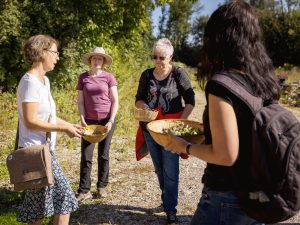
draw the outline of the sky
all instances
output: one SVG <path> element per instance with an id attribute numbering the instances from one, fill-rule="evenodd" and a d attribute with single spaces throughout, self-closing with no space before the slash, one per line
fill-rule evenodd
<path id="1" fill-rule="evenodd" d="M 202 11 L 200 12 L 202 16 L 207 15 L 211 15 L 214 10 L 218 7 L 218 5 L 223 3 L 225 1 L 223 0 L 201 0 L 200 2 L 203 7 Z M 156 8 L 153 12 L 152 15 L 152 19 L 154 28 L 153 32 L 155 36 L 158 32 L 158 30 L 157 26 L 159 18 L 161 14 L 161 10 L 160 8 Z"/>

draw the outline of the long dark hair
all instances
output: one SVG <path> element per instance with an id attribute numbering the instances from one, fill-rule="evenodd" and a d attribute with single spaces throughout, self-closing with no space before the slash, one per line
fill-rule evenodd
<path id="1" fill-rule="evenodd" d="M 211 16 L 205 28 L 204 37 L 204 43 L 202 51 L 202 55 L 198 75 L 198 79 L 202 85 L 215 73 L 223 71 L 235 71 L 236 74 L 244 76 L 246 79 L 254 88 L 255 95 L 262 97 L 264 99 L 279 99 L 280 95 L 280 89 L 274 71 L 273 63 L 267 53 L 262 41 L 262 33 L 257 16 L 251 6 L 243 1 L 239 0 L 237 1 L 232 1 L 219 7 Z"/>

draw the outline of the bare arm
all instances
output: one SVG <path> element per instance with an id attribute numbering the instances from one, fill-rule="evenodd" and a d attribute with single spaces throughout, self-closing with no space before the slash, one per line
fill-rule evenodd
<path id="1" fill-rule="evenodd" d="M 58 117 L 56 117 L 56 123 L 60 125 L 64 125 L 68 126 L 72 125 L 72 124 Z"/>
<path id="2" fill-rule="evenodd" d="M 136 102 L 135 105 L 137 108 L 145 109 L 149 109 L 149 106 L 142 100 L 140 100 Z"/>
<path id="3" fill-rule="evenodd" d="M 110 95 L 109 93 L 110 100 L 112 103 L 111 113 L 109 121 L 106 125 L 106 128 L 107 126 L 108 130 L 110 130 L 113 122 L 114 122 L 118 109 L 118 95 L 117 86 L 112 86 L 110 89 Z"/>
<path id="4" fill-rule="evenodd" d="M 39 103 L 31 102 L 33 103 L 24 102 L 26 103 L 22 103 L 22 107 L 25 126 L 29 129 L 37 131 L 50 132 L 56 131 L 57 132 L 63 132 L 67 133 L 69 137 L 80 137 L 81 133 L 81 128 L 66 122 L 67 121 L 61 122 L 64 121 L 58 118 L 57 123 L 58 124 L 54 124 L 47 122 L 39 120 L 37 116 L 38 108 Z"/>
<path id="5" fill-rule="evenodd" d="M 79 90 L 78 90 L 78 109 L 80 114 L 80 118 L 82 126 L 87 126 L 86 122 L 85 121 L 85 113 L 84 102 L 83 91 Z"/>
<path id="6" fill-rule="evenodd" d="M 218 164 L 216 165 L 232 166 L 236 160 L 238 156 L 239 150 L 239 141 L 237 123 L 235 113 L 231 105 L 222 99 L 213 95 L 209 94 L 209 110 L 210 126 L 212 137 L 212 145 L 197 144 L 193 144 L 190 148 L 190 154 L 209 163 Z M 165 148 L 175 153 L 186 153 L 185 147 L 186 149 L 187 142 L 181 138 L 171 135 L 173 141 Z"/>
<path id="7" fill-rule="evenodd" d="M 194 106 L 190 104 L 186 104 L 182 114 L 181 117 L 181 119 L 187 119 L 193 110 Z"/>

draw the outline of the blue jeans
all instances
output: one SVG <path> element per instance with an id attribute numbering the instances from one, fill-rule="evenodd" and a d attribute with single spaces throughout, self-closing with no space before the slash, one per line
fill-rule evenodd
<path id="1" fill-rule="evenodd" d="M 203 189 L 201 198 L 195 213 L 191 222 L 191 225 L 265 225 L 262 223 L 260 223 L 249 217 L 241 210 L 236 195 L 232 192 L 229 191 L 225 192 L 214 191 L 208 188 L 209 187 L 204 187 Z"/>
<path id="2" fill-rule="evenodd" d="M 162 192 L 161 197 L 163 203 L 164 211 L 167 212 L 177 212 L 176 207 L 178 203 L 178 196 L 179 174 L 179 154 L 174 154 L 166 150 L 160 145 L 155 142 L 149 133 L 143 131 L 144 137 L 152 159 L 158 179 L 160 188 Z"/>

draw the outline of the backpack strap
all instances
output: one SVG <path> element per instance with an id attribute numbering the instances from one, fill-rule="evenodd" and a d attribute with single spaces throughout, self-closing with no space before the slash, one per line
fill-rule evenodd
<path id="1" fill-rule="evenodd" d="M 210 79 L 215 81 L 227 89 L 233 94 L 245 103 L 246 103 L 253 113 L 254 114 L 260 110 L 263 106 L 263 102 L 262 98 L 258 97 L 255 96 L 250 93 L 240 84 L 239 83 L 228 76 L 221 74 L 216 74 Z"/>

